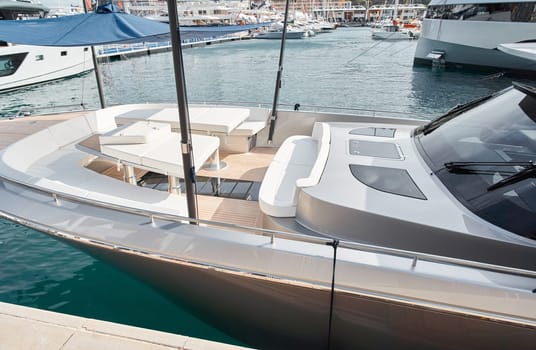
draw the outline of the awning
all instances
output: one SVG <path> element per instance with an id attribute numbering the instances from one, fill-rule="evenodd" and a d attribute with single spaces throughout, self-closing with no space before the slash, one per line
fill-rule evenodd
<path id="1" fill-rule="evenodd" d="M 13 43 L 20 44 L 43 46 L 81 46 L 100 45 L 121 42 L 137 42 L 149 39 L 156 40 L 170 40 L 169 25 L 167 24 L 120 12 L 116 6 L 103 6 L 93 13 L 82 14 L 52 18 L 29 20 L 0 20 L 0 40 Z M 194 38 L 203 39 L 209 37 L 216 37 L 269 25 L 269 23 L 262 23 L 258 24 L 205 27 L 180 27 L 181 40 L 190 40 Z"/>

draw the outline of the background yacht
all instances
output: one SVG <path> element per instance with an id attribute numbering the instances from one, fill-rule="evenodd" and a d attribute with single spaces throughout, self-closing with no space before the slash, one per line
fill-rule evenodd
<path id="1" fill-rule="evenodd" d="M 24 45 L 13 45 L 3 40 L 0 33 L 0 91 L 9 90 L 53 80 L 60 79 L 90 71 L 93 67 L 91 52 L 88 47 L 47 47 Z M 0 20 L 24 20 L 30 18 L 44 18 L 50 10 L 42 4 L 29 2 L 6 0 L 0 0 Z"/>
<path id="2" fill-rule="evenodd" d="M 420 38 L 415 52 L 414 63 L 428 65 L 434 64 L 460 68 L 487 68 L 536 73 L 536 63 L 531 60 L 506 53 L 497 49 L 500 44 L 526 43 L 536 40 L 536 18 L 534 14 L 536 2 L 532 0 L 503 1 L 499 2 L 487 0 L 432 0 L 427 9 L 422 25 Z"/>

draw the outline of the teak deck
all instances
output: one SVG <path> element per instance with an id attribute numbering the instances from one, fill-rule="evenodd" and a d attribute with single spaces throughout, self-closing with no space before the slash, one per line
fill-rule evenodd
<path id="1" fill-rule="evenodd" d="M 237 199 L 202 195 L 197 195 L 199 219 L 214 221 L 250 227 L 262 227 L 262 213 L 257 202 Z M 263 178 L 266 171 L 277 149 L 268 147 L 264 148 L 256 148 L 248 153 L 237 154 L 221 153 L 219 158 L 226 166 L 220 170 L 209 170 L 203 169 L 197 172 L 197 176 L 212 177 L 219 177 L 223 179 L 242 180 L 260 182 Z M 124 180 L 124 174 L 123 167 L 118 168 L 116 164 L 112 164 L 100 171 L 101 174 L 113 177 L 119 180 Z M 137 180 L 147 172 L 141 169 L 134 169 Z"/>
<path id="2" fill-rule="evenodd" d="M 204 220 L 216 221 L 252 227 L 262 227 L 262 213 L 256 201 L 251 201 L 211 196 L 198 195 L 199 217 Z M 277 149 L 268 147 L 263 148 L 259 147 L 248 153 L 236 154 L 220 153 L 220 160 L 225 163 L 226 167 L 220 170 L 210 170 L 202 169 L 197 172 L 197 176 L 218 177 L 236 180 L 261 181 Z M 44 116 L 39 116 L 0 121 L 1 125 L 0 149 L 28 135 L 43 129 L 49 126 L 81 114 L 87 113 L 87 111 Z M 113 177 L 119 180 L 124 180 L 123 167 L 117 168 L 117 164 L 101 164 L 99 172 L 105 175 Z M 85 147 L 95 148 L 95 139 L 86 140 Z M 143 176 L 145 170 L 135 169 L 136 178 Z"/>

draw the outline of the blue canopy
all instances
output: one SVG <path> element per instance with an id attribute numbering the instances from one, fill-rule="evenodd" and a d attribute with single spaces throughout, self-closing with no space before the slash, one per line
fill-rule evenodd
<path id="1" fill-rule="evenodd" d="M 99 8 L 98 12 L 52 18 L 29 20 L 0 20 L 0 40 L 12 43 L 43 46 L 83 46 L 98 45 L 121 42 L 133 42 L 146 40 L 150 37 L 154 40 L 169 40 L 169 25 L 141 17 L 119 12 L 117 6 L 108 6 Z M 180 27 L 181 40 L 190 40 L 196 38 L 203 39 L 209 37 L 214 37 L 247 30 L 269 25 L 269 22 L 260 24 L 207 27 Z"/>

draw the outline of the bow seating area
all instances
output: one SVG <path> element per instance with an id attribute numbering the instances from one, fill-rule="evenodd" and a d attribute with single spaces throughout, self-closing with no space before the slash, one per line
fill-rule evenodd
<path id="1" fill-rule="evenodd" d="M 312 136 L 292 136 L 286 139 L 275 155 L 267 171 L 261 186 L 259 194 L 259 204 L 263 212 L 268 215 L 278 217 L 295 217 L 299 192 L 301 188 L 313 186 L 319 182 L 328 157 L 330 144 L 330 128 L 328 124 L 316 122 L 313 128 Z"/>

